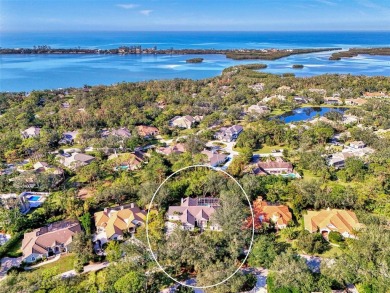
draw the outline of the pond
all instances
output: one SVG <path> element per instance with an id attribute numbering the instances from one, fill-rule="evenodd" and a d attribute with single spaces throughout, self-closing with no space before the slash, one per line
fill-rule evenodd
<path id="1" fill-rule="evenodd" d="M 349 109 L 349 108 L 326 107 L 305 107 L 303 108 L 296 109 L 276 117 L 278 118 L 286 123 L 304 121 L 314 118 L 317 115 L 323 116 L 325 114 L 332 111 L 336 111 L 340 113 L 343 113 Z"/>

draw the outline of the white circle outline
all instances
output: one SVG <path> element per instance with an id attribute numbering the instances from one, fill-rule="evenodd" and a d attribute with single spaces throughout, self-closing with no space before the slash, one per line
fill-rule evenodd
<path id="1" fill-rule="evenodd" d="M 189 287 L 195 289 L 204 289 L 214 287 L 224 283 L 232 277 L 241 269 L 248 257 L 251 251 L 254 240 L 254 215 L 251 203 L 249 198 L 247 194 L 239 182 L 231 175 L 223 170 L 207 165 L 197 164 L 198 165 L 193 165 L 181 168 L 170 175 L 162 182 L 155 192 L 150 202 L 147 214 L 146 221 L 146 235 L 150 252 L 153 258 L 157 264 L 160 269 L 171 279 L 175 282 L 183 286 Z M 150 210 L 155 197 L 163 185 L 172 177 L 176 174 L 184 170 L 191 168 L 195 168 L 198 167 L 206 167 L 215 171 L 223 173 L 231 178 L 240 188 L 246 197 L 248 201 L 252 217 L 252 233 L 251 242 L 247 253 L 244 259 L 238 268 L 228 277 L 220 282 L 216 284 L 205 286 L 194 286 L 183 283 L 174 278 L 166 272 L 157 260 L 155 256 L 151 247 L 148 230 L 148 226 Z"/>

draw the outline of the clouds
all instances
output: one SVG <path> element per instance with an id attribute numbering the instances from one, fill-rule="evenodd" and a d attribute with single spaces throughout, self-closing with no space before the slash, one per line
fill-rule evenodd
<path id="1" fill-rule="evenodd" d="M 334 2 L 329 0 L 315 0 L 318 2 L 322 4 L 324 4 L 330 6 L 335 6 L 338 4 Z"/>
<path id="2" fill-rule="evenodd" d="M 120 8 L 127 9 L 133 9 L 137 7 L 139 7 L 139 5 L 135 4 L 117 4 L 116 6 Z"/>
<path id="3" fill-rule="evenodd" d="M 123 9 L 130 10 L 140 7 L 140 5 L 136 4 L 116 4 L 115 6 Z M 148 9 L 138 10 L 139 13 L 145 16 L 149 16 L 153 11 L 154 10 Z"/>
<path id="4" fill-rule="evenodd" d="M 152 11 L 153 13 L 153 10 L 141 10 L 140 13 L 146 16 L 149 16 Z"/>

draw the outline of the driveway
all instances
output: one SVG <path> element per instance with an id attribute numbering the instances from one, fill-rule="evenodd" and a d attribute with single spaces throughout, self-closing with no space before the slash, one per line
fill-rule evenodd
<path id="1" fill-rule="evenodd" d="M 211 148 L 215 148 L 222 151 L 229 153 L 228 157 L 228 161 L 222 166 L 217 168 L 217 169 L 226 170 L 233 160 L 233 158 L 239 154 L 240 153 L 234 150 L 233 149 L 236 143 L 235 141 L 230 142 L 226 142 L 218 140 L 214 140 L 206 143 L 206 146 Z M 219 143 L 226 145 L 226 147 L 222 147 L 212 144 L 216 142 Z"/>
<path id="2" fill-rule="evenodd" d="M 7 272 L 10 268 L 14 266 L 18 267 L 21 263 L 22 261 L 22 257 L 14 258 L 5 257 L 1 259 L 0 276 L 0 280 L 1 280 L 6 277 Z"/>
<path id="3" fill-rule="evenodd" d="M 245 293 L 267 293 L 266 286 L 266 279 L 268 274 L 268 270 L 267 269 L 259 268 L 260 269 L 252 268 L 247 268 L 240 270 L 243 272 L 249 273 L 250 272 L 256 275 L 257 279 L 257 283 L 253 289 Z M 175 291 L 179 285 L 180 284 L 176 284 L 172 286 L 161 291 L 159 292 L 162 293 L 171 293 L 175 292 Z M 192 278 L 185 281 L 184 282 L 185 284 L 193 286 L 196 286 L 196 278 Z M 204 290 L 200 289 L 194 289 L 194 293 L 204 293 Z"/>

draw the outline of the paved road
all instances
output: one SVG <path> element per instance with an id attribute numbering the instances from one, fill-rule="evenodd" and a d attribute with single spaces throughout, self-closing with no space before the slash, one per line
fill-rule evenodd
<path id="1" fill-rule="evenodd" d="M 109 267 L 109 262 L 102 262 L 104 263 L 100 263 L 88 265 L 84 267 L 84 269 L 83 273 L 89 273 L 87 272 L 97 271 L 107 267 L 108 265 Z M 66 278 L 75 276 L 78 274 L 74 271 L 76 270 L 71 270 L 58 275 L 62 278 Z"/>
<path id="2" fill-rule="evenodd" d="M 21 263 L 22 261 L 22 257 L 14 258 L 5 257 L 1 259 L 0 276 L 0 281 L 4 279 L 6 276 L 7 272 L 10 268 L 14 266 L 18 267 Z"/>

